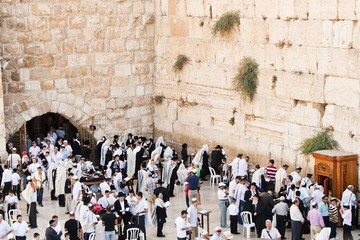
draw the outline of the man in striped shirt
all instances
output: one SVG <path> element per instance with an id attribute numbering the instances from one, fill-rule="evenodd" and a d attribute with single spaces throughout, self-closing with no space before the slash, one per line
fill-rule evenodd
<path id="1" fill-rule="evenodd" d="M 275 181 L 275 177 L 277 170 L 277 169 L 274 165 L 274 160 L 272 159 L 270 159 L 269 162 L 270 165 L 266 167 L 265 172 L 266 175 L 265 176 L 269 178 L 273 184 L 274 184 L 276 180 Z"/>
<path id="2" fill-rule="evenodd" d="M 337 198 L 333 197 L 332 199 L 331 197 L 331 203 L 329 206 L 329 214 L 330 218 L 329 218 L 331 230 L 330 237 L 330 239 L 335 239 L 337 234 L 336 235 L 336 230 L 338 219 L 338 211 L 337 209 L 338 203 L 342 202 Z"/>

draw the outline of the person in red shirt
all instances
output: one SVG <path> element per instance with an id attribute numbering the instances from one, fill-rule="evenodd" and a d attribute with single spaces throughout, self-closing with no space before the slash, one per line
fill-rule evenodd
<path id="1" fill-rule="evenodd" d="M 274 165 L 274 160 L 272 159 L 270 159 L 269 162 L 270 165 L 266 167 L 265 172 L 265 176 L 270 179 L 272 187 L 274 185 L 276 180 L 275 181 L 275 177 L 277 170 L 277 169 Z"/>

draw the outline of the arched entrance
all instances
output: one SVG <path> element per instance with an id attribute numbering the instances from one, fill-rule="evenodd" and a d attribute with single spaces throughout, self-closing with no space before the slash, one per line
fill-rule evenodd
<path id="1" fill-rule="evenodd" d="M 83 144 L 87 139 L 90 143 L 91 155 L 91 159 L 97 166 L 95 155 L 96 141 L 94 137 L 94 132 L 97 128 L 90 125 L 87 127 L 82 127 L 76 126 L 68 119 L 61 115 L 61 114 L 49 112 L 40 116 L 35 117 L 23 124 L 19 131 L 14 134 L 10 137 L 8 142 L 10 142 L 19 150 L 16 152 L 20 153 L 23 151 L 27 151 L 29 147 L 29 141 L 35 141 L 39 136 L 42 140 L 53 127 L 56 130 L 62 127 L 65 132 L 65 136 L 64 139 L 68 140 L 71 145 L 73 135 L 74 137 L 78 132 L 78 136 L 81 144 Z"/>

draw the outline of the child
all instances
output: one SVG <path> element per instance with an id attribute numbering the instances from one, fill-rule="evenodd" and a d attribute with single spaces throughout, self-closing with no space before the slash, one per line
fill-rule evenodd
<path id="1" fill-rule="evenodd" d="M 352 225 L 351 223 L 352 219 L 352 214 L 351 210 L 350 210 L 348 205 L 344 205 L 342 210 L 341 208 L 340 211 L 340 212 L 342 216 L 343 220 L 343 239 L 346 240 L 352 240 L 353 238 L 351 233 Z"/>
<path id="2" fill-rule="evenodd" d="M 19 202 L 21 200 L 20 195 L 20 186 L 21 180 L 20 176 L 17 172 L 17 169 L 13 169 L 12 177 L 11 178 L 12 188 L 14 193 L 18 198 Z"/>
<path id="3" fill-rule="evenodd" d="M 70 240 L 70 235 L 67 231 L 64 236 L 65 238 L 64 239 L 66 240 Z"/>
<path id="4" fill-rule="evenodd" d="M 40 234 L 38 233 L 34 233 L 33 238 L 33 240 L 40 240 Z"/>
<path id="5" fill-rule="evenodd" d="M 238 230 L 237 232 L 237 227 L 238 219 L 239 209 L 236 204 L 236 200 L 234 199 L 232 199 L 232 203 L 229 205 L 228 210 L 230 217 L 230 229 L 232 234 L 239 234 Z"/>

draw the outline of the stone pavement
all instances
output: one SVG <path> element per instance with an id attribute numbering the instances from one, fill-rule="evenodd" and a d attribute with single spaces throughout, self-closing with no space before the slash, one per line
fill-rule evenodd
<path id="1" fill-rule="evenodd" d="M 156 227 L 147 227 L 147 239 L 152 240 L 168 239 L 175 240 L 176 238 L 176 231 L 174 223 L 175 219 L 180 215 L 181 210 L 186 209 L 185 199 L 185 195 L 182 190 L 183 186 L 176 186 L 175 191 L 176 197 L 171 198 L 171 205 L 167 211 L 168 218 L 164 226 L 163 233 L 167 236 L 164 238 L 156 238 Z M 45 191 L 44 198 L 44 207 L 38 207 L 39 212 L 38 219 L 38 228 L 29 230 L 27 237 L 32 239 L 33 233 L 38 232 L 41 234 L 41 239 L 44 239 L 45 230 L 52 215 L 58 215 L 62 227 L 69 217 L 65 213 L 65 209 L 58 206 L 57 201 L 51 201 L 50 196 L 48 191 Z M 213 233 L 215 227 L 220 225 L 220 212 L 217 197 L 217 186 L 210 186 L 208 181 L 201 184 L 201 205 L 199 205 L 199 209 L 204 209 L 212 211 L 210 215 L 210 232 Z M 24 220 L 28 220 L 26 213 L 26 204 L 23 199 L 20 203 L 20 208 Z M 291 229 L 286 229 L 286 237 L 291 240 Z M 360 233 L 360 231 L 358 230 L 352 232 L 354 239 L 358 239 L 357 235 Z M 241 235 L 237 235 L 232 239 L 246 239 L 246 232 L 244 237 Z M 338 235 L 339 239 L 342 239 L 342 228 L 338 228 Z M 304 235 L 305 240 L 310 240 L 310 234 Z M 250 239 L 257 239 L 254 233 L 251 233 Z M 240 226 L 239 229 L 242 235 L 242 229 Z M 229 229 L 225 229 L 227 232 Z"/>

